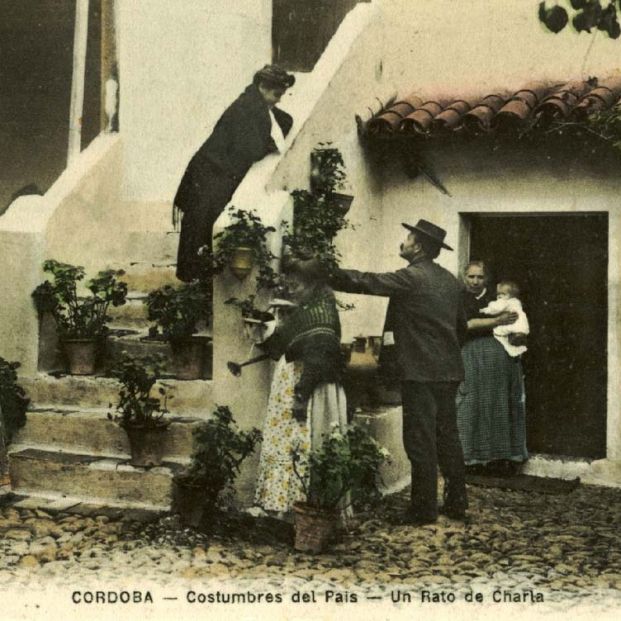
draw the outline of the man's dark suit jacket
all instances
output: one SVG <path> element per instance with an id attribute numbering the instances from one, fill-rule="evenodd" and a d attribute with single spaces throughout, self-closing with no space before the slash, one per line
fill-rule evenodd
<path id="1" fill-rule="evenodd" d="M 394 272 L 380 273 L 365 273 L 353 270 L 337 270 L 331 282 L 336 290 L 390 297 L 388 316 L 394 332 L 395 346 L 403 380 L 422 382 L 457 382 L 463 380 L 464 372 L 460 348 L 466 333 L 466 320 L 463 305 L 463 286 L 452 274 L 431 260 L 423 257 L 416 259 L 407 267 Z"/>

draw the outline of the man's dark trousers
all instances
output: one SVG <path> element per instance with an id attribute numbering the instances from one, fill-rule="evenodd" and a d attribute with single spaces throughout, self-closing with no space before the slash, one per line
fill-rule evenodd
<path id="1" fill-rule="evenodd" d="M 427 382 L 403 381 L 402 386 L 403 426 L 403 442 L 406 453 L 411 463 L 412 474 L 411 493 L 411 516 L 413 520 L 422 522 L 433 521 L 437 518 L 437 470 L 439 464 L 445 483 L 445 508 L 456 513 L 463 512 L 467 508 L 463 454 L 457 430 L 455 399 L 458 383 L 454 382 Z"/>

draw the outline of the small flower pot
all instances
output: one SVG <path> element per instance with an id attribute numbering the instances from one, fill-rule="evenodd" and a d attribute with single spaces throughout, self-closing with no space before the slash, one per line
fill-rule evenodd
<path id="1" fill-rule="evenodd" d="M 172 352 L 173 364 L 177 379 L 186 380 L 192 380 L 201 379 L 203 376 L 206 354 L 206 339 L 198 337 L 188 337 L 190 338 L 175 339 L 170 342 Z"/>
<path id="2" fill-rule="evenodd" d="M 63 344 L 68 361 L 68 370 L 71 375 L 91 375 L 95 373 L 97 354 L 97 348 L 98 344 L 97 339 L 92 338 L 90 339 L 64 339 Z"/>
<path id="3" fill-rule="evenodd" d="M 230 262 L 230 271 L 240 280 L 244 279 L 251 273 L 254 263 L 254 252 L 252 248 L 246 247 L 239 247 L 234 249 Z"/>
<path id="4" fill-rule="evenodd" d="M 133 426 L 125 428 L 129 441 L 131 454 L 130 465 L 137 467 L 154 467 L 162 464 L 164 451 L 164 440 L 168 425 L 165 424 L 155 426 L 143 427 Z"/>
<path id="5" fill-rule="evenodd" d="M 314 553 L 320 553 L 326 549 L 328 544 L 335 540 L 338 521 L 338 516 L 337 512 L 321 510 L 304 503 L 295 503 L 293 506 L 295 535 L 294 546 L 295 550 Z"/>
<path id="6" fill-rule="evenodd" d="M 336 192 L 332 192 L 327 196 L 327 200 L 332 209 L 334 209 L 339 212 L 343 216 L 347 214 L 350 209 L 352 203 L 354 199 L 353 195 L 344 194 Z"/>

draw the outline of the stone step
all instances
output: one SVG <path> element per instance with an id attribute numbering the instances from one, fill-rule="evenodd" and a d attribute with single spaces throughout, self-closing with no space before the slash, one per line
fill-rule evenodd
<path id="1" fill-rule="evenodd" d="M 171 504 L 173 474 L 182 469 L 183 465 L 171 461 L 165 462 L 162 466 L 148 469 L 132 467 L 126 460 L 84 454 L 64 453 L 36 448 L 23 448 L 15 446 L 9 454 L 9 466 L 12 488 L 17 494 L 24 495 L 36 494 L 53 495 L 80 498 L 102 503 L 110 502 L 121 503 L 125 502 L 165 508 Z"/>
<path id="2" fill-rule="evenodd" d="M 23 377 L 18 380 L 31 400 L 32 406 L 38 409 L 71 406 L 75 408 L 107 409 L 110 403 L 117 403 L 120 384 L 114 379 L 108 377 L 90 376 L 66 376 L 56 377 L 46 374 L 40 373 L 33 377 Z M 166 389 L 169 396 L 167 407 L 173 414 L 208 417 L 214 409 L 213 396 L 213 385 L 211 380 L 197 380 L 189 381 L 170 379 L 162 379 L 156 384 L 156 388 L 161 386 Z"/>
<path id="3" fill-rule="evenodd" d="M 176 372 L 171 345 L 168 341 L 148 337 L 147 330 L 142 331 L 125 334 L 110 334 L 106 340 L 105 353 L 102 360 L 102 371 L 108 376 L 125 352 L 137 360 L 158 357 L 162 374 L 175 376 Z M 212 344 L 209 340 L 205 345 L 205 352 L 202 379 L 210 379 L 212 374 Z"/>
<path id="4" fill-rule="evenodd" d="M 28 412 L 26 425 L 19 431 L 14 440 L 15 445 L 33 446 L 48 446 L 60 451 L 105 456 L 126 459 L 130 456 L 129 444 L 126 432 L 115 422 L 108 419 L 108 410 L 80 410 L 68 408 L 62 408 L 32 410 Z M 178 461 L 189 458 L 192 450 L 192 429 L 201 419 L 168 415 L 164 417 L 170 421 L 168 431 L 164 436 L 165 447 L 164 452 L 165 458 Z"/>

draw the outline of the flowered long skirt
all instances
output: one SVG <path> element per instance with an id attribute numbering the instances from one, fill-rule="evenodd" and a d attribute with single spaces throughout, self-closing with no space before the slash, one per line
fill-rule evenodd
<path id="1" fill-rule="evenodd" d="M 302 363 L 295 362 L 287 363 L 283 355 L 278 362 L 274 372 L 267 409 L 254 503 L 269 511 L 282 512 L 290 511 L 294 503 L 305 500 L 303 481 L 308 481 L 308 456 L 311 449 L 320 446 L 322 436 L 328 433 L 335 424 L 344 432 L 347 423 L 346 400 L 343 388 L 337 384 L 323 384 L 314 391 L 309 401 L 307 421 L 299 422 L 293 417 L 294 387 L 301 377 Z M 292 454 L 294 450 L 298 457 L 294 466 Z"/>
<path id="2" fill-rule="evenodd" d="M 525 415 L 525 396 L 523 374 L 520 359 L 509 356 L 501 344 L 493 337 L 481 337 L 470 341 L 463 346 L 462 353 L 465 370 L 465 379 L 459 387 L 457 398 L 457 422 L 466 465 L 483 464 L 496 460 L 509 460 L 521 463 L 527 459 Z"/>

